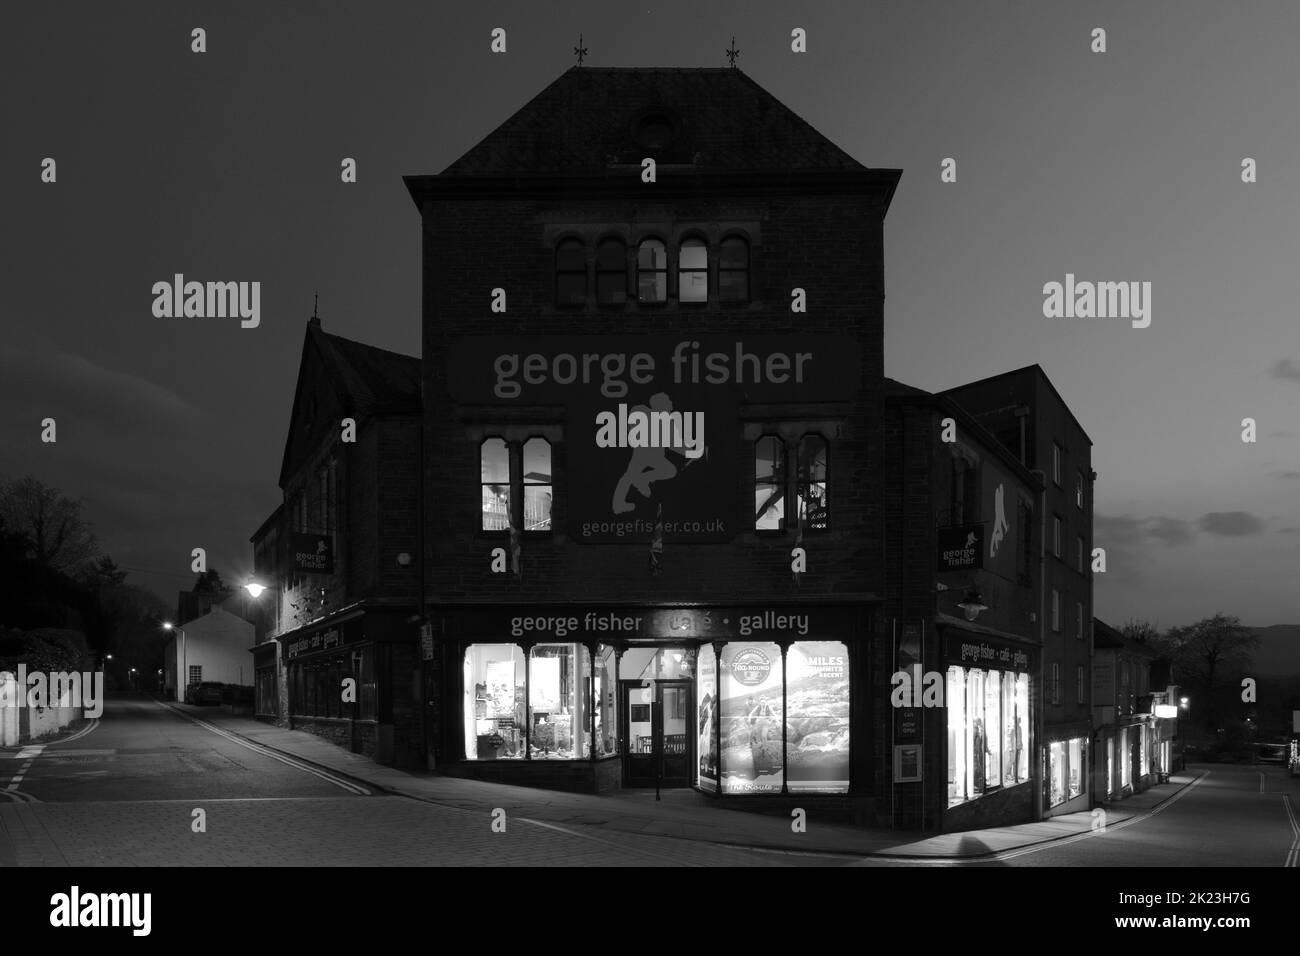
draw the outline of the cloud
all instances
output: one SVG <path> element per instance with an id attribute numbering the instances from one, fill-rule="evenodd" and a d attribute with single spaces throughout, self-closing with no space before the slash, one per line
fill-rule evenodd
<path id="1" fill-rule="evenodd" d="M 1276 477 L 1287 479 L 1300 479 L 1300 471 L 1284 471 L 1276 473 Z"/>
<path id="2" fill-rule="evenodd" d="M 1129 515 L 1111 516 L 1096 514 L 1094 518 L 1094 534 L 1097 539 L 1111 547 L 1136 547 L 1156 541 L 1168 546 L 1185 544 L 1193 538 L 1193 530 L 1189 523 L 1181 519 L 1159 516 L 1143 519 Z"/>
<path id="3" fill-rule="evenodd" d="M 1288 534 L 1300 534 L 1300 528 L 1294 527 L 1287 527 L 1285 528 L 1278 529 L 1277 533 Z"/>
<path id="4" fill-rule="evenodd" d="M 1148 535 L 1161 541 L 1168 545 L 1176 545 L 1185 543 L 1191 540 L 1192 532 L 1187 522 L 1180 519 L 1157 517 L 1147 522 L 1145 530 Z"/>
<path id="5" fill-rule="evenodd" d="M 1300 364 L 1290 358 L 1284 358 L 1279 361 L 1271 368 L 1270 373 L 1273 377 L 1300 382 Z"/>
<path id="6" fill-rule="evenodd" d="M 1256 517 L 1248 512 L 1236 511 L 1220 513 L 1208 513 L 1202 516 L 1198 523 L 1199 527 L 1208 533 L 1223 536 L 1244 536 L 1262 533 L 1264 529 L 1263 523 Z"/>

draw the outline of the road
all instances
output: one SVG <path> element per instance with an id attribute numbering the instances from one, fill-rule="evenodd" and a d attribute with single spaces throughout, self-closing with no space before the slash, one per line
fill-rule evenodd
<path id="1" fill-rule="evenodd" d="M 905 861 L 755 850 L 573 825 L 562 826 L 524 819 L 507 820 L 505 832 L 495 832 L 484 814 L 375 792 L 242 739 L 206 721 L 194 721 L 149 699 L 110 699 L 104 718 L 71 738 L 2 755 L 0 765 L 0 865 L 364 866 L 369 865 L 871 866 L 1023 866 L 1118 867 L 1296 866 L 1300 855 L 1300 782 L 1280 767 L 1207 765 L 1197 782 L 1151 813 L 1070 839 L 1012 851 L 977 861 Z"/>

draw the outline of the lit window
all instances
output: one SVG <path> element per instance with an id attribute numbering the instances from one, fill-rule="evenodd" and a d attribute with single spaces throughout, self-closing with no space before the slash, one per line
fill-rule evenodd
<path id="1" fill-rule="evenodd" d="M 755 444 L 755 529 L 759 531 L 779 531 L 785 528 L 785 476 L 784 443 L 779 436 L 762 436 Z"/>
<path id="2" fill-rule="evenodd" d="M 510 523 L 510 474 L 508 449 L 505 440 L 500 438 L 489 438 L 481 444 L 482 531 L 507 531 Z"/>
<path id="3" fill-rule="evenodd" d="M 524 531 L 551 531 L 552 494 L 551 473 L 551 450 L 549 442 L 543 438 L 532 438 L 523 444 L 523 475 Z"/>
<path id="4" fill-rule="evenodd" d="M 708 287 L 708 257 L 706 244 L 701 239 L 687 239 L 681 244 L 678 260 L 679 264 L 678 295 L 680 302 L 702 303 L 707 301 Z"/>
<path id="5" fill-rule="evenodd" d="M 585 248 L 580 240 L 571 238 L 563 240 L 557 247 L 555 260 L 556 278 L 556 300 L 558 305 L 579 305 L 584 303 L 587 295 L 587 277 Z"/>
<path id="6" fill-rule="evenodd" d="M 627 300 L 627 273 L 626 248 L 623 242 L 611 239 L 601 243 L 597 250 L 596 265 L 597 300 L 600 305 L 618 305 L 625 304 Z"/>
<path id="7" fill-rule="evenodd" d="M 527 742 L 523 733 L 526 719 L 525 696 L 525 655 L 518 646 L 511 644 L 476 644 L 466 648 L 463 666 L 465 757 L 470 760 L 497 759 L 525 759 Z"/>
<path id="8" fill-rule="evenodd" d="M 718 284 L 720 301 L 747 301 L 749 297 L 749 245 L 742 237 L 728 237 L 720 244 Z"/>
<path id="9" fill-rule="evenodd" d="M 667 301 L 667 259 L 665 244 L 656 238 L 642 241 L 638 249 L 637 266 L 638 298 L 641 303 L 663 302 Z"/>
<path id="10" fill-rule="evenodd" d="M 798 451 L 798 502 L 800 523 L 804 529 L 812 531 L 829 531 L 829 512 L 827 474 L 827 441 L 819 435 L 806 435 L 800 441 Z"/>

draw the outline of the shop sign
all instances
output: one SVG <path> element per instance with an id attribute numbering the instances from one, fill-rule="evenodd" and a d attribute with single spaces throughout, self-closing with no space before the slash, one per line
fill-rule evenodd
<path id="1" fill-rule="evenodd" d="M 591 335 L 506 338 L 475 336 L 453 340 L 448 358 L 448 387 L 457 402 L 498 405 L 553 405 L 566 407 L 568 531 L 571 540 L 581 543 L 698 543 L 730 541 L 744 530 L 734 485 L 740 450 L 739 405 L 746 403 L 801 403 L 850 400 L 860 386 L 859 350 L 851 338 L 832 335 L 669 335 Z"/>
<path id="2" fill-rule="evenodd" d="M 364 636 L 360 620 L 356 620 L 323 628 L 309 634 L 287 640 L 285 647 L 285 657 L 290 660 L 307 654 L 325 651 L 358 641 Z"/>
<path id="3" fill-rule="evenodd" d="M 316 574 L 332 574 L 334 570 L 332 535 L 293 533 L 290 538 L 291 556 L 291 568 L 295 573 Z"/>
<path id="4" fill-rule="evenodd" d="M 1008 642 L 965 631 L 949 631 L 945 643 L 945 657 L 948 662 L 963 666 L 1015 671 L 1028 671 L 1033 660 L 1033 649 L 1015 645 Z"/>
<path id="5" fill-rule="evenodd" d="M 765 606 L 677 608 L 597 607 L 578 605 L 531 605 L 512 608 L 468 609 L 445 612 L 445 633 L 454 638 L 479 638 L 484 634 L 500 634 L 517 640 L 608 641 L 612 638 L 631 640 L 712 640 L 789 641 L 851 638 L 857 630 L 860 609 L 852 606 Z"/>
<path id="6" fill-rule="evenodd" d="M 939 529 L 938 534 L 937 568 L 941 572 L 968 571 L 983 568 L 983 547 L 984 537 L 983 524 L 968 524 Z"/>

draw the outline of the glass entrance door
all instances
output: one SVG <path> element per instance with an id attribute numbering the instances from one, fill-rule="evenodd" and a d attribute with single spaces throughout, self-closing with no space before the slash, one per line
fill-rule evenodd
<path id="1" fill-rule="evenodd" d="M 646 680 L 621 682 L 622 736 L 624 759 L 624 785 L 628 787 L 685 787 L 690 785 L 689 772 L 692 765 L 693 739 L 690 733 L 693 705 L 692 682 L 684 680 Z"/>

